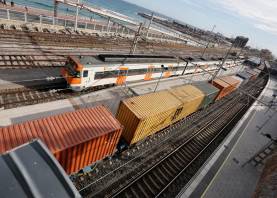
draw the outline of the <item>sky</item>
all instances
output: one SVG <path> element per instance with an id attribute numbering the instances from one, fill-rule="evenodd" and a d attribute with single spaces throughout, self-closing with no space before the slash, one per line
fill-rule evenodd
<path id="1" fill-rule="evenodd" d="M 227 36 L 231 36 L 235 37 L 239 35 L 249 37 L 249 45 L 259 49 L 266 48 L 272 51 L 275 56 L 277 56 L 277 0 L 124 0 L 163 14 L 197 27 L 203 28 L 207 30 L 211 30 L 213 25 L 217 25 L 215 31 L 222 33 Z"/>

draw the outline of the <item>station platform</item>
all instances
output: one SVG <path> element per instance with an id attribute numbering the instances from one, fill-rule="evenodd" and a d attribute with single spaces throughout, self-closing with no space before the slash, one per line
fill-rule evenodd
<path id="1" fill-rule="evenodd" d="M 136 95 L 140 95 L 152 92 L 154 91 L 155 87 L 157 87 L 156 91 L 167 89 L 173 87 L 195 82 L 200 81 L 208 80 L 210 77 L 210 75 L 200 73 L 192 75 L 187 75 L 180 77 L 174 77 L 162 79 L 158 82 L 159 80 L 146 81 L 130 83 L 127 84 L 127 87 L 123 86 L 119 86 L 106 89 L 94 92 L 77 97 L 45 103 L 38 104 L 20 107 L 15 108 L 11 109 L 0 110 L 0 127 L 31 120 L 42 118 L 47 116 L 54 115 L 65 112 L 87 107 L 91 107 L 99 105 L 104 105 L 108 107 L 114 115 L 116 114 L 118 106 L 121 100 Z M 233 68 L 226 71 L 221 71 L 218 75 L 231 75 L 241 71 L 244 67 L 239 66 Z"/>
<path id="2" fill-rule="evenodd" d="M 254 157 L 269 144 L 271 140 L 265 137 L 263 134 L 270 134 L 274 140 L 277 138 L 277 109 L 276 105 L 277 85 L 277 77 L 271 76 L 265 88 L 258 98 L 259 101 L 262 101 L 273 105 L 269 106 L 265 106 L 256 101 L 229 134 L 221 145 L 213 154 L 198 173 L 189 184 L 182 189 L 178 196 L 183 198 L 188 197 L 217 198 L 232 198 L 234 197 L 239 198 L 252 197 L 256 188 L 257 183 L 260 177 L 263 167 L 262 163 L 257 165 L 253 160 Z"/>

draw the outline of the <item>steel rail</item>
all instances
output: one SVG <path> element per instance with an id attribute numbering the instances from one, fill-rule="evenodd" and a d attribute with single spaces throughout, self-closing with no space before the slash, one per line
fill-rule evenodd
<path id="1" fill-rule="evenodd" d="M 94 184 L 98 182 L 100 180 L 104 178 L 100 178 L 95 181 L 86 186 L 85 186 L 81 189 L 80 190 L 81 192 L 84 191 Z M 119 167 L 115 170 L 114 170 L 103 176 L 104 177 L 111 175 L 112 173 L 125 166 L 125 164 L 123 164 L 123 165 Z M 262 82 L 263 79 L 259 79 L 257 82 Z M 247 88 L 249 88 L 249 89 L 253 87 L 253 84 Z M 137 157 L 139 157 L 147 152 L 147 151 L 144 153 L 143 153 L 139 156 Z M 131 161 L 135 160 L 136 159 L 132 159 Z M 126 164 L 129 163 L 128 161 Z M 254 85 L 257 84 L 257 83 L 254 84 Z M 219 102 L 221 102 L 220 100 Z M 169 139 L 168 137 L 167 139 Z M 255 87 L 256 89 L 256 86 Z"/>
<path id="2" fill-rule="evenodd" d="M 135 158 L 132 159 L 122 165 L 118 167 L 112 171 L 108 173 L 102 177 L 91 183 L 87 186 L 79 190 L 81 191 L 86 190 L 84 189 L 94 184 L 100 180 L 103 179 L 119 169 L 125 166 L 126 165 L 127 165 L 131 162 L 137 158 L 138 158 L 144 154 L 146 153 L 141 153 L 140 155 Z M 201 112 L 196 112 L 196 113 L 192 115 L 187 117 L 186 119 L 182 120 L 179 122 L 175 124 L 174 123 L 174 127 L 176 125 L 180 125 L 183 123 L 181 122 L 186 122 L 186 124 L 188 120 L 191 120 L 191 117 L 195 117 L 195 114 L 199 114 Z M 221 101 L 218 101 L 215 105 L 214 103 L 213 110 L 214 108 L 218 108 L 222 106 L 226 103 L 230 101 L 225 101 L 225 103 L 224 104 L 222 99 Z M 206 109 L 204 109 L 208 112 L 204 113 L 205 114 L 200 117 L 205 117 L 205 115 L 207 115 L 211 112 Z M 161 143 L 161 144 L 167 140 L 168 139 L 172 137 L 170 136 L 166 139 L 164 139 Z M 203 121 L 199 122 L 198 123 L 198 124 L 202 122 Z M 172 136 L 174 135 L 173 133 Z M 201 113 L 203 113 L 202 111 Z M 215 106 L 216 104 L 216 107 Z"/>
<path id="3" fill-rule="evenodd" d="M 205 146 L 201 152 L 187 165 L 186 166 L 182 171 L 178 173 L 179 174 L 175 176 L 170 183 L 169 183 L 154 197 L 158 197 L 175 181 L 186 169 L 187 171 L 187 169 L 203 152 L 213 143 L 216 138 L 218 138 L 218 136 L 222 134 L 226 127 L 230 125 L 229 124 L 233 122 L 237 117 L 244 109 L 247 105 L 246 104 L 242 106 L 239 110 L 231 119 L 216 135 L 210 142 L 209 144 Z"/>
<path id="4" fill-rule="evenodd" d="M 190 138 L 182 144 L 180 145 L 164 158 L 157 163 L 138 177 L 134 180 L 131 182 L 129 182 L 127 186 L 126 186 L 116 193 L 112 195 L 112 197 L 116 197 L 130 187 L 135 183 L 146 175 L 154 169 L 159 166 L 166 160 L 170 158 L 172 156 L 182 148 L 187 145 L 196 138 L 200 136 L 198 135 L 203 133 L 202 132 L 213 124 L 218 121 L 219 118 L 223 118 L 220 116 L 222 116 L 231 109 L 233 108 L 232 104 L 229 108 L 219 114 L 219 115 L 204 126 L 196 133 Z M 197 155 L 193 157 L 193 158 L 186 167 L 188 167 L 202 152 L 207 146 L 205 146 L 201 151 L 197 151 Z M 170 182 L 168 185 L 169 185 L 172 183 Z M 160 192 L 157 196 L 159 196 Z"/>
<path id="5" fill-rule="evenodd" d="M 115 172 L 121 168 L 123 168 L 133 161 L 139 158 L 148 152 L 150 150 L 145 150 L 147 151 L 143 152 L 139 155 L 123 164 L 112 171 L 99 178 L 93 182 L 84 187 L 78 190 L 81 192 L 88 188 L 94 184 Z M 188 121 L 191 121 L 192 118 L 190 117 L 195 117 L 195 115 L 187 117 L 185 120 L 181 120 L 181 121 L 173 125 L 174 129 L 177 124 L 179 126 L 183 124 L 188 124 Z M 154 145 L 157 146 L 161 145 L 169 139 L 175 135 L 177 134 L 174 134 L 170 135 L 166 138 L 161 141 L 158 145 Z M 204 113 L 206 114 L 200 117 L 204 117 L 210 113 L 210 111 L 206 113 Z M 218 107 L 222 105 L 221 102 L 218 106 Z M 168 129 L 166 129 L 162 131 L 166 131 Z"/>
<path id="6" fill-rule="evenodd" d="M 81 192 L 85 190 L 91 186 L 91 184 L 81 189 Z M 193 131 L 194 130 L 198 127 L 198 125 L 190 129 L 191 130 Z M 175 129 L 179 127 L 177 126 L 177 127 L 172 126 L 174 127 L 170 130 L 177 130 Z M 160 143 L 160 145 L 164 144 L 162 143 L 168 140 L 169 138 L 165 140 Z M 216 115 L 214 116 L 217 116 L 219 112 L 212 112 Z M 140 164 L 138 164 L 138 166 L 142 165 L 146 162 L 145 161 Z M 163 150 L 167 150 L 168 148 L 163 147 Z M 178 122 L 177 125 L 182 126 L 182 123 L 179 124 Z M 206 122 L 204 121 L 199 124 L 203 124 Z M 233 102 L 232 104 L 229 106 L 233 106 Z M 181 131 L 182 131 L 182 129 L 178 130 Z M 226 102 L 230 102 L 229 100 Z M 209 115 L 212 116 L 212 114 Z M 193 123 L 195 122 L 193 121 L 192 121 Z M 181 138 L 180 135 L 179 138 Z M 159 152 L 161 152 L 160 150 Z M 174 137 L 174 134 L 173 135 Z"/>

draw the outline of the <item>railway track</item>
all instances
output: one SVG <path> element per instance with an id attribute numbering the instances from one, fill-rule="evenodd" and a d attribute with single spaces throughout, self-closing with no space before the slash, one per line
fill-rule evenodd
<path id="1" fill-rule="evenodd" d="M 28 56 L 20 55 L 0 55 L 0 69 L 13 68 L 32 68 L 51 67 L 61 67 L 65 65 L 66 59 L 65 57 L 61 56 L 49 55 L 51 56 L 40 56 L 32 55 Z"/>
<path id="2" fill-rule="evenodd" d="M 38 86 L 30 88 L 21 88 L 2 90 L 0 92 L 0 108 L 3 109 L 15 108 L 16 107 L 28 105 L 35 104 L 43 102 L 47 102 L 55 100 L 63 99 L 67 96 L 66 95 L 61 93 L 58 89 L 62 89 L 63 91 L 66 87 L 66 83 L 60 83 L 56 84 L 52 84 L 40 86 Z"/>
<path id="3" fill-rule="evenodd" d="M 56 55 L 64 56 L 71 52 L 77 54 L 83 49 L 91 49 L 87 51 L 94 50 L 99 51 L 120 51 L 124 50 L 129 51 L 130 47 L 132 44 L 132 39 L 116 36 L 111 36 L 101 37 L 94 34 L 92 35 L 82 35 L 68 34 L 56 33 L 34 32 L 28 32 L 13 30 L 0 30 L 0 46 L 1 50 L 0 55 L 16 55 L 16 53 L 19 55 L 33 55 L 30 53 L 36 53 L 49 54 L 53 53 Z M 200 52 L 202 51 L 202 48 L 188 46 L 181 44 L 172 43 L 155 41 L 151 41 L 139 40 L 137 47 L 137 53 L 139 53 L 176 54 L 182 55 L 183 53 Z M 211 53 L 222 54 L 224 50 L 216 49 L 210 49 Z"/>
<path id="4" fill-rule="evenodd" d="M 66 83 L 63 79 L 57 78 L 58 79 L 49 80 L 41 80 L 36 82 L 37 85 L 32 84 L 30 80 L 25 83 L 25 87 L 13 89 L 4 89 L 0 90 L 0 109 L 8 109 L 23 106 L 46 102 L 52 101 L 54 100 L 65 99 L 77 96 L 99 90 L 110 87 L 115 85 L 109 85 L 94 87 L 84 90 L 80 93 L 76 92 L 71 92 L 67 87 Z M 23 81 L 20 83 L 23 83 L 24 79 Z"/>
<path id="5" fill-rule="evenodd" d="M 197 160 L 202 157 L 203 154 L 209 147 L 218 136 L 220 136 L 223 131 L 222 129 L 226 123 L 226 119 L 227 121 L 237 114 L 237 111 L 241 110 L 247 105 L 238 105 L 234 107 L 236 108 L 231 107 L 221 114 L 214 120 L 211 121 L 188 140 L 173 151 L 171 153 L 141 175 L 131 182 L 125 187 L 116 192 L 111 196 L 116 197 L 168 197 L 168 194 L 172 196 L 175 190 L 175 189 L 179 187 L 172 184 L 179 178 L 181 178 L 180 180 L 188 182 L 190 180 L 200 167 L 195 165 L 196 161 Z M 204 157 L 200 161 L 205 162 Z M 185 177 L 180 177 L 181 174 Z M 215 120 L 220 120 L 219 122 Z"/>
<path id="6" fill-rule="evenodd" d="M 2 90 L 0 92 L 0 109 L 8 109 L 17 107 L 30 105 L 47 102 L 75 97 L 95 91 L 96 91 L 114 86 L 115 85 L 109 85 L 94 87 L 85 90 L 81 92 L 71 92 L 73 91 L 67 89 L 67 86 L 65 82 L 60 82 L 56 83 L 52 82 L 51 84 L 38 86 L 27 88 L 21 88 Z"/>
<path id="7" fill-rule="evenodd" d="M 149 148 L 140 154 L 111 171 L 103 174 L 98 178 L 92 173 L 78 177 L 74 180 L 76 186 L 84 197 L 154 197 L 158 196 L 165 197 L 171 197 L 180 191 L 180 188 L 184 186 L 199 169 L 203 163 L 211 154 L 218 144 L 228 133 L 227 127 L 230 125 L 232 118 L 237 118 L 243 111 L 247 109 L 247 102 L 246 97 L 237 92 L 225 98 L 224 100 L 214 104 L 207 109 L 197 113 L 161 132 L 164 141 L 158 141 L 157 146 L 151 141 Z M 257 86 L 248 88 L 246 85 L 245 90 L 257 95 L 262 89 L 257 90 Z M 259 85 L 264 85 L 265 80 L 260 80 Z"/>
<path id="8" fill-rule="evenodd" d="M 39 49 L 35 49 L 25 48 L 20 51 L 15 51 L 11 49 L 3 48 L 2 49 L 0 44 L 1 53 L 0 51 L 0 69 L 11 68 L 25 68 L 30 69 L 34 68 L 51 67 L 62 67 L 65 65 L 66 57 L 70 55 L 77 56 L 94 56 L 98 54 L 122 53 L 123 54 L 129 53 L 128 48 L 122 49 L 123 48 L 105 49 L 107 50 L 101 49 L 85 49 L 87 50 L 77 48 L 75 49 L 59 49 L 51 48 Z M 145 49 L 138 49 L 137 52 L 139 54 L 145 54 L 154 55 L 152 54 L 161 55 L 170 55 L 186 57 L 192 56 L 192 52 L 196 56 L 199 54 L 198 51 L 178 51 L 177 49 L 168 51 L 159 49 L 146 51 Z M 218 57 L 218 54 L 209 55 Z"/>

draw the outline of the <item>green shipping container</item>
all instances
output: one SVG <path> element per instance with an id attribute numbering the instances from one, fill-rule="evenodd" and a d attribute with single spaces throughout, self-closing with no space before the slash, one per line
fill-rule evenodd
<path id="1" fill-rule="evenodd" d="M 202 92 L 205 96 L 203 101 L 202 102 L 202 103 L 199 108 L 201 109 L 202 108 L 206 108 L 209 104 L 213 102 L 218 94 L 219 91 L 221 91 L 217 88 L 213 86 L 209 83 L 205 82 L 200 82 L 202 83 L 197 83 L 193 85 L 198 88 L 198 89 L 202 91 Z"/>

